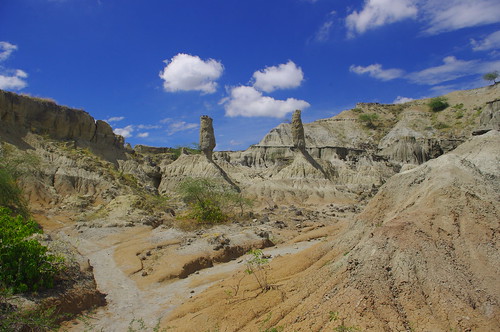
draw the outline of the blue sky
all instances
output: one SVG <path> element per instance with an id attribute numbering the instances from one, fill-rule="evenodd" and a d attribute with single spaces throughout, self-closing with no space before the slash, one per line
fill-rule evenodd
<path id="1" fill-rule="evenodd" d="M 481 79 L 482 74 L 500 69 L 500 0 L 490 0 L 162 0 L 1 0 L 0 5 L 0 88 L 39 97 L 49 97 L 64 105 L 84 109 L 97 119 L 106 120 L 133 145 L 176 146 L 197 143 L 199 116 L 205 114 L 213 117 L 218 150 L 239 150 L 258 142 L 270 129 L 290 118 L 293 109 L 302 108 L 304 122 L 330 117 L 361 102 L 391 103 L 438 95 L 454 90 L 478 87 L 489 84 Z"/>

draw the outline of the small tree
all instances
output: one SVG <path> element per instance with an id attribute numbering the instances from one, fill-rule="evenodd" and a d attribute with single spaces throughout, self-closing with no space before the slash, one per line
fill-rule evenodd
<path id="1" fill-rule="evenodd" d="M 483 79 L 487 81 L 493 81 L 493 84 L 495 84 L 497 83 L 496 80 L 500 75 L 498 71 L 492 71 L 494 72 L 487 73 L 483 75 Z"/>
<path id="2" fill-rule="evenodd" d="M 446 109 L 449 105 L 446 98 L 444 97 L 434 97 L 436 98 L 432 98 L 429 102 L 428 105 L 431 111 L 436 112 L 442 111 L 442 110 Z"/>
<path id="3" fill-rule="evenodd" d="M 267 280 L 267 274 L 265 268 L 269 262 L 269 259 L 265 258 L 264 254 L 261 249 L 252 249 L 247 253 L 252 256 L 246 262 L 247 269 L 245 271 L 248 275 L 253 275 L 262 291 L 266 291 L 270 288 Z"/>

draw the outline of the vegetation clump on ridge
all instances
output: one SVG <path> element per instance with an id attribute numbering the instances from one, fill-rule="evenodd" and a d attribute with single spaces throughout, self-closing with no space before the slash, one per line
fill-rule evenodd
<path id="1" fill-rule="evenodd" d="M 428 104 L 429 107 L 432 112 L 438 112 L 443 110 L 450 106 L 449 105 L 446 98 L 444 97 L 435 97 L 430 100 Z"/>

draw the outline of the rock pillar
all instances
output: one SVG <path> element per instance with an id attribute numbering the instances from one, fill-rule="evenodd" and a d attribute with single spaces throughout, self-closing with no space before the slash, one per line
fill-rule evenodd
<path id="1" fill-rule="evenodd" d="M 213 126 L 212 123 L 213 119 L 203 114 L 200 119 L 200 138 L 199 143 L 200 149 L 205 155 L 208 159 L 212 160 L 212 154 L 216 144 Z"/>
<path id="2" fill-rule="evenodd" d="M 303 125 L 301 119 L 301 110 L 297 110 L 293 113 L 291 126 L 292 132 L 292 138 L 294 146 L 300 150 L 305 150 L 306 145 L 305 144 L 305 138 Z"/>

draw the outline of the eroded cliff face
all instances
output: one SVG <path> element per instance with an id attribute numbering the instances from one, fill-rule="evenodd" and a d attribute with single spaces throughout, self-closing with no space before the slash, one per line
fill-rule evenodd
<path id="1" fill-rule="evenodd" d="M 123 147 L 123 137 L 114 135 L 108 123 L 92 118 L 87 112 L 56 105 L 52 102 L 0 91 L 0 136 L 2 140 L 27 151 L 33 150 L 44 161 L 38 181 L 26 182 L 31 199 L 42 205 L 87 207 L 114 200 L 121 195 L 132 195 L 139 191 L 150 194 L 168 194 L 176 189 L 178 183 L 187 177 L 209 177 L 228 182 L 246 194 L 269 203 L 294 202 L 305 204 L 335 200 L 355 201 L 360 192 L 369 192 L 403 169 L 409 169 L 452 150 L 470 135 L 474 129 L 498 129 L 500 85 L 473 90 L 450 93 L 447 97 L 451 106 L 442 112 L 434 113 L 429 111 L 425 100 L 415 101 L 401 105 L 384 105 L 373 103 L 363 103 L 334 117 L 303 124 L 300 111 L 295 112 L 291 123 L 283 123 L 273 129 L 257 144 L 244 151 L 230 152 L 213 152 L 216 143 L 212 120 L 206 116 L 200 117 L 200 155 L 181 154 L 177 159 L 173 149 L 137 146 L 133 149 Z M 377 114 L 378 119 L 369 126 L 361 120 L 360 114 Z"/>
<path id="2" fill-rule="evenodd" d="M 115 161 L 124 157 L 124 140 L 122 136 L 115 135 L 109 124 L 101 120 L 96 120 L 85 111 L 58 105 L 51 101 L 18 95 L 7 91 L 0 90 L 0 118 L 1 122 L 0 131 L 1 137 L 8 141 L 14 137 L 22 137 L 28 133 L 33 133 L 48 137 L 55 140 L 74 141 L 78 147 L 89 148 L 95 153 L 106 159 Z"/>

